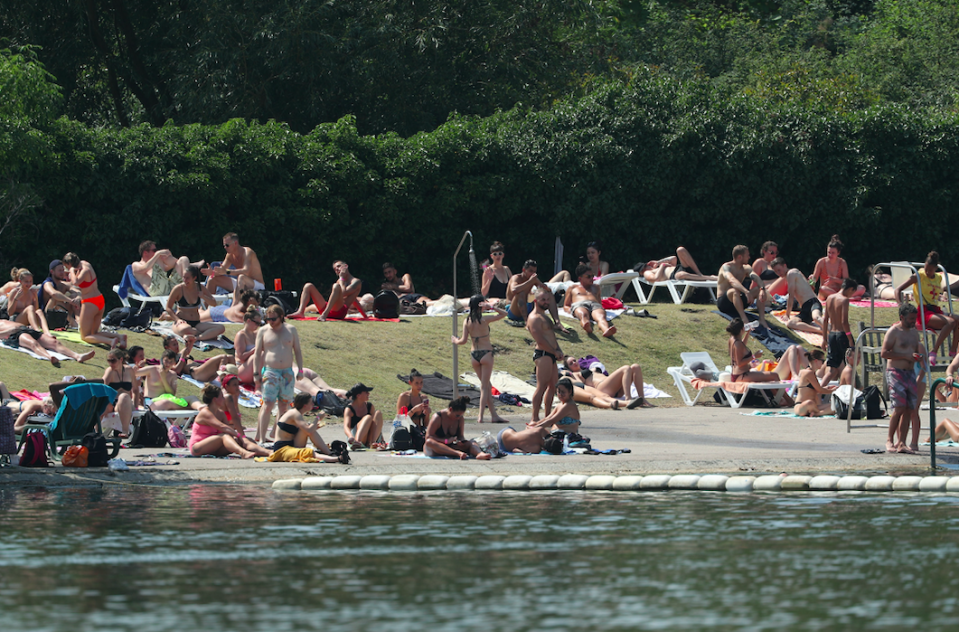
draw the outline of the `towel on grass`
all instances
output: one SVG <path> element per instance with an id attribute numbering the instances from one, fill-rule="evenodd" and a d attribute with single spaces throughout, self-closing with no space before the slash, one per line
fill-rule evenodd
<path id="1" fill-rule="evenodd" d="M 792 386 L 792 382 L 769 382 L 765 383 L 743 382 L 729 382 L 709 381 L 694 377 L 691 380 L 691 385 L 698 390 L 709 387 L 722 388 L 730 392 L 740 394 L 745 393 L 748 388 L 753 385 L 760 384 L 768 385 L 772 384 L 777 386 L 778 388 L 787 389 Z"/>
<path id="2" fill-rule="evenodd" d="M 364 318 L 358 314 L 350 314 L 344 319 L 329 319 L 324 322 L 386 322 L 397 323 L 401 322 L 400 318 L 379 318 L 371 316 L 370 317 Z M 287 318 L 291 320 L 313 321 L 317 322 L 319 317 L 292 317 L 288 316 Z"/>
<path id="3" fill-rule="evenodd" d="M 959 447 L 959 443 L 957 443 L 951 440 L 947 440 L 943 441 L 938 441 L 936 444 L 937 447 Z M 930 446 L 929 440 L 924 442 L 920 443 L 921 446 Z"/>
<path id="4" fill-rule="evenodd" d="M 58 330 L 52 333 L 59 341 L 67 341 L 87 346 L 93 346 L 82 339 L 82 338 L 79 332 L 75 330 Z"/>
<path id="5" fill-rule="evenodd" d="M 822 335 L 793 329 L 789 329 L 791 333 L 798 336 L 816 348 L 822 348 L 823 340 Z M 785 327 L 786 325 L 785 314 L 785 310 L 778 310 L 771 312 L 772 316 Z"/>
<path id="6" fill-rule="evenodd" d="M 494 371 L 491 376 L 491 386 L 501 393 L 506 393 L 516 395 L 530 400 L 535 392 L 535 387 L 520 379 L 504 371 Z M 465 372 L 460 376 L 463 381 L 477 387 L 482 384 L 479 378 L 474 372 Z"/>
<path id="7" fill-rule="evenodd" d="M 448 401 L 452 400 L 453 396 L 453 380 L 445 376 L 438 372 L 431 374 L 424 374 L 422 393 Z M 478 407 L 481 394 L 479 390 L 473 386 L 461 387 L 459 389 L 459 396 L 467 396 L 470 400 L 470 406 L 474 407 Z M 404 383 L 409 383 L 409 376 L 397 375 L 397 378 Z M 441 407 L 434 407 L 436 411 Z"/>
<path id="8" fill-rule="evenodd" d="M 860 300 L 858 301 L 850 301 L 850 305 L 858 307 L 865 307 L 867 308 L 874 304 L 876 308 L 877 307 L 898 307 L 897 303 L 888 301 L 880 300 L 876 300 L 873 304 L 868 300 Z"/>
<path id="9" fill-rule="evenodd" d="M 605 309 L 607 321 L 611 321 L 625 312 L 625 309 Z M 574 320 L 579 321 L 578 317 L 572 315 L 565 307 L 561 307 L 557 310 L 560 315 Z"/>
<path id="10" fill-rule="evenodd" d="M 650 383 L 644 381 L 644 392 L 643 396 L 645 399 L 666 398 L 671 398 L 672 396 L 658 389 Z M 631 385 L 630 399 L 634 399 L 639 396 L 635 385 Z"/>

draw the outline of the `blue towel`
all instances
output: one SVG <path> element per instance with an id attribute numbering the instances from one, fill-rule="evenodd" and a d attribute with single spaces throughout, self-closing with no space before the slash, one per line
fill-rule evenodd
<path id="1" fill-rule="evenodd" d="M 149 296 L 148 291 L 144 289 L 133 273 L 131 265 L 127 265 L 117 291 L 118 294 L 121 299 L 126 299 L 131 290 L 135 293 L 144 296 Z"/>

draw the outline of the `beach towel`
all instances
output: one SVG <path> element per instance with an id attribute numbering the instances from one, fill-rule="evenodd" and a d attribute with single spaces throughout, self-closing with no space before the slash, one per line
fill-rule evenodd
<path id="1" fill-rule="evenodd" d="M 793 329 L 788 329 L 791 333 L 801 338 L 808 343 L 816 348 L 822 348 L 823 338 L 821 334 L 800 331 Z M 785 310 L 777 310 L 770 313 L 772 316 L 786 328 Z"/>
<path id="2" fill-rule="evenodd" d="M 136 278 L 132 270 L 132 265 L 127 265 L 120 283 L 117 289 L 118 296 L 122 299 L 127 299 L 130 291 L 145 297 L 150 296 L 148 292 L 139 282 Z"/>
<path id="3" fill-rule="evenodd" d="M 453 380 L 445 376 L 438 372 L 434 372 L 432 375 L 424 373 L 422 393 L 448 401 L 452 400 L 453 396 Z M 470 406 L 478 407 L 481 394 L 479 390 L 472 386 L 461 386 L 459 389 L 459 396 L 467 396 L 470 400 Z M 397 375 L 397 379 L 409 385 L 409 376 Z M 439 410 L 439 405 L 434 409 Z"/>
<path id="4" fill-rule="evenodd" d="M 492 387 L 501 393 L 507 393 L 530 399 L 535 392 L 535 387 L 520 379 L 504 371 L 494 371 L 491 376 L 491 383 Z M 478 376 L 472 372 L 465 372 L 460 376 L 463 381 L 475 386 L 479 387 L 481 382 Z"/>
<path id="5" fill-rule="evenodd" d="M 898 307 L 898 303 L 887 301 L 881 300 L 877 300 L 873 303 L 868 300 L 860 300 L 858 301 L 850 301 L 850 305 L 858 307 L 862 307 L 869 308 L 873 304 L 877 307 Z"/>
<path id="6" fill-rule="evenodd" d="M 796 344 L 794 340 L 790 338 L 786 331 L 771 325 L 765 328 L 760 327 L 750 332 L 750 335 L 766 347 L 778 360 L 789 347 Z M 717 310 L 713 310 L 713 313 L 718 315 L 731 322 L 733 318 Z M 751 322 L 758 319 L 755 315 L 747 312 L 747 317 Z"/>
<path id="7" fill-rule="evenodd" d="M 55 332 L 51 332 L 54 337 L 61 341 L 67 341 L 83 345 L 84 346 L 94 346 L 83 340 L 79 332 L 75 330 L 58 330 Z"/>
<path id="8" fill-rule="evenodd" d="M 644 381 L 644 392 L 643 396 L 645 399 L 666 398 L 671 398 L 672 396 L 658 389 L 650 383 Z M 639 396 L 634 383 L 631 387 L 630 399 L 634 399 Z"/>
<path id="9" fill-rule="evenodd" d="M 11 397 L 20 401 L 41 401 L 44 397 L 49 396 L 49 393 L 45 394 L 34 391 L 28 391 L 24 389 L 17 391 L 10 392 Z"/>
<path id="10" fill-rule="evenodd" d="M 344 319 L 329 319 L 325 322 L 333 323 L 334 322 L 386 322 L 397 323 L 401 322 L 401 318 L 380 318 L 372 317 L 364 318 L 358 314 L 350 314 Z M 288 320 L 318 321 L 318 317 L 294 317 L 288 316 Z"/>
<path id="11" fill-rule="evenodd" d="M 625 312 L 625 309 L 605 309 L 607 321 L 611 321 Z M 579 321 L 577 317 L 573 315 L 564 307 L 559 307 L 558 311 L 560 315 L 574 320 Z"/>
<path id="12" fill-rule="evenodd" d="M 308 447 L 302 448 L 296 448 L 288 446 L 284 446 L 272 453 L 267 460 L 270 462 L 287 462 L 310 463 L 318 463 L 320 461 L 314 457 L 314 453 L 313 449 Z"/>
<path id="13" fill-rule="evenodd" d="M 773 411 L 763 411 L 755 410 L 749 413 L 740 413 L 741 415 L 748 416 L 776 417 L 783 418 L 804 419 L 802 420 L 813 419 L 813 417 L 805 417 L 797 415 L 791 412 L 775 410 Z M 814 418 L 825 419 L 835 419 L 836 415 L 822 415 Z"/>

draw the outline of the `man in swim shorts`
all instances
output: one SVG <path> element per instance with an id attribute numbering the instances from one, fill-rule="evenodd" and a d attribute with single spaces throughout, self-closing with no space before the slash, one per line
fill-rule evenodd
<path id="1" fill-rule="evenodd" d="M 528 302 L 531 289 L 535 287 L 541 288 L 548 296 L 548 303 L 547 310 L 552 318 L 551 325 L 554 330 L 569 334 L 570 330 L 561 324 L 555 300 L 552 294 L 544 283 L 537 278 L 537 262 L 531 259 L 525 262 L 521 272 L 511 277 L 507 290 L 507 298 L 510 302 L 507 312 L 507 317 L 514 325 L 519 326 L 526 322 L 529 314 L 533 311 L 533 302 Z"/>
<path id="2" fill-rule="evenodd" d="M 540 404 L 544 404 L 544 414 L 548 415 L 552 407 L 553 397 L 558 379 L 557 361 L 565 358 L 556 340 L 555 333 L 548 317 L 547 311 L 552 295 L 545 286 L 533 286 L 530 291 L 533 296 L 533 310 L 527 319 L 526 328 L 536 343 L 533 358 L 537 383 L 532 400 L 532 422 L 538 421 Z"/>
<path id="3" fill-rule="evenodd" d="M 567 289 L 564 306 L 571 314 L 579 319 L 581 326 L 587 334 L 592 334 L 592 326 L 591 319 L 596 321 L 601 331 L 603 337 L 611 337 L 617 332 L 616 327 L 610 325 L 606 317 L 606 311 L 602 306 L 600 299 L 593 292 L 593 277 L 589 266 L 585 264 L 579 264 L 575 270 L 576 282 Z"/>
<path id="4" fill-rule="evenodd" d="M 823 331 L 826 335 L 823 340 L 822 348 L 827 351 L 826 365 L 828 369 L 822 383 L 827 384 L 835 379 L 840 373 L 845 360 L 846 350 L 854 346 L 855 342 L 848 319 L 849 300 L 851 296 L 855 294 L 858 286 L 854 280 L 848 278 L 843 281 L 840 291 L 827 297 L 823 322 Z"/>
<path id="5" fill-rule="evenodd" d="M 295 380 L 303 376 L 303 363 L 301 349 L 297 331 L 292 325 L 286 324 L 283 309 L 277 305 L 271 305 L 266 311 L 267 326 L 261 327 L 257 333 L 254 355 L 254 379 L 256 387 L 262 397 L 262 404 L 258 417 L 258 426 L 255 439 L 258 443 L 275 441 L 275 425 L 273 432 L 267 433 L 274 404 L 278 402 L 278 419 L 288 410 L 293 400 Z M 294 375 L 294 361 L 297 369 Z"/>
<path id="6" fill-rule="evenodd" d="M 915 450 L 905 444 L 913 411 L 917 409 L 920 397 L 916 383 L 915 362 L 921 361 L 923 352 L 919 334 L 916 328 L 918 312 L 915 306 L 904 302 L 899 308 L 900 322 L 891 326 L 885 334 L 880 356 L 887 361 L 886 375 L 893 412 L 890 418 L 886 447 L 887 452 L 914 454 Z M 914 435 L 913 442 L 918 444 L 918 437 Z M 898 441 L 894 438 L 898 431 Z M 919 431 L 917 426 L 914 433 Z"/>
<path id="7" fill-rule="evenodd" d="M 242 246 L 236 233 L 231 232 L 223 236 L 223 246 L 226 254 L 220 266 L 214 268 L 208 267 L 202 268 L 201 272 L 209 278 L 206 285 L 211 293 L 234 293 L 233 303 L 239 302 L 239 291 L 246 289 L 265 290 L 261 267 L 256 254 L 251 248 Z"/>
<path id="8" fill-rule="evenodd" d="M 351 307 L 355 307 L 362 315 L 364 319 L 368 317 L 358 299 L 362 288 L 362 281 L 352 276 L 347 263 L 339 260 L 333 262 L 333 269 L 338 277 L 332 288 L 331 293 L 318 320 L 322 321 L 329 320 L 341 320 L 346 318 Z M 301 300 L 301 308 L 305 308 Z"/>
<path id="9" fill-rule="evenodd" d="M 785 319 L 787 327 L 795 330 L 818 334 L 823 334 L 822 322 L 823 316 L 823 306 L 809 284 L 802 272 L 795 268 L 789 269 L 783 258 L 778 257 L 772 261 L 771 268 L 776 275 L 786 281 L 786 310 Z M 800 306 L 798 317 L 792 316 L 794 302 Z"/>
<path id="10" fill-rule="evenodd" d="M 748 264 L 749 254 L 749 248 L 743 245 L 737 245 L 732 252 L 733 260 L 723 264 L 718 274 L 717 289 L 717 307 L 719 311 L 733 318 L 739 317 L 745 324 L 749 322 L 744 309 L 755 300 L 757 304 L 758 318 L 760 325 L 766 327 L 765 314 L 766 293 L 761 279 Z M 744 281 L 748 275 L 752 282 L 748 291 L 744 285 Z"/>

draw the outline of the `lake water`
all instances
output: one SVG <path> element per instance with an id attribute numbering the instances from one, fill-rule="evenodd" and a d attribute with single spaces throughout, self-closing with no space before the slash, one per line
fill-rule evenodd
<path id="1" fill-rule="evenodd" d="M 959 497 L 903 494 L 870 495 L 657 493 L 277 493 L 263 487 L 198 485 L 187 487 L 108 486 L 103 488 L 5 489 L 0 495 L 0 629 L 93 631 L 294 630 L 873 630 L 955 625 L 959 620 Z"/>

